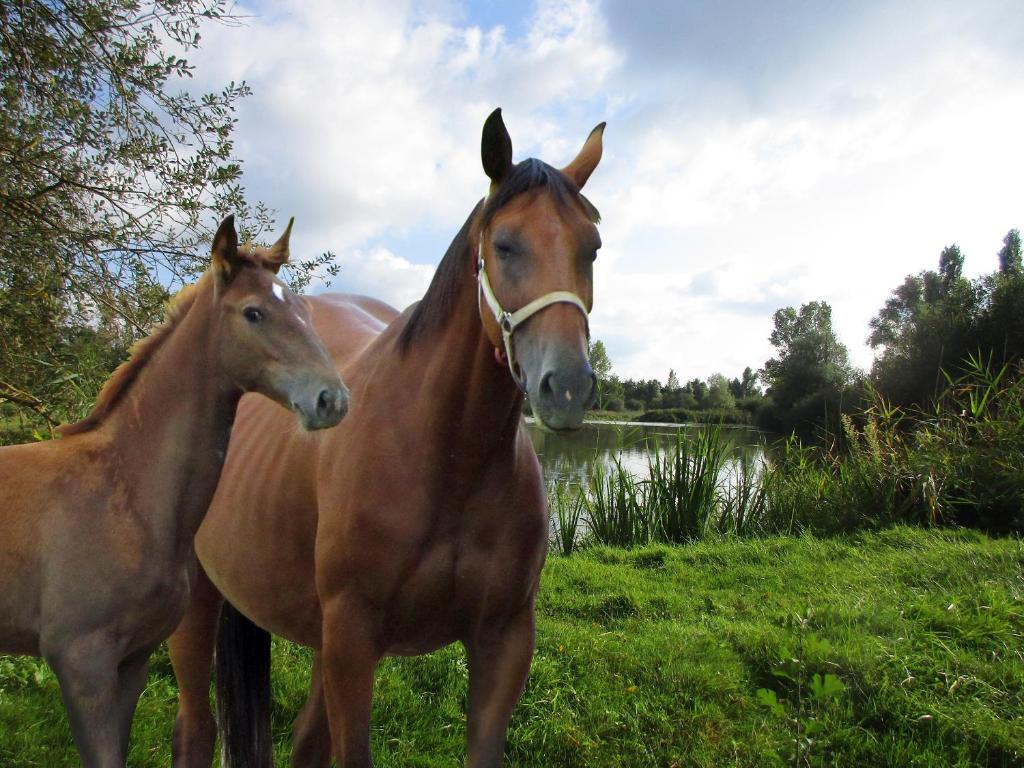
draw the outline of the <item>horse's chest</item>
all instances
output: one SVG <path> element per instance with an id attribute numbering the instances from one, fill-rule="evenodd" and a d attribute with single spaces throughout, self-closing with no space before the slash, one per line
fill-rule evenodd
<path id="1" fill-rule="evenodd" d="M 428 543 L 421 551 L 397 588 L 387 610 L 383 629 L 388 652 L 401 655 L 424 653 L 472 635 L 481 624 L 517 614 L 529 600 L 535 587 L 543 555 L 536 547 L 527 547 L 513 538 L 476 540 L 469 537 L 454 537 Z"/>

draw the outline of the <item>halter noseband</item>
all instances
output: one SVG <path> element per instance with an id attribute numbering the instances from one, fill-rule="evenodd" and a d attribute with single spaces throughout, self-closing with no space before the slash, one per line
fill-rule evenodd
<path id="1" fill-rule="evenodd" d="M 486 273 L 483 249 L 483 234 L 481 233 L 478 249 L 477 276 L 478 282 L 478 306 L 482 307 L 483 301 L 487 304 L 501 330 L 506 360 L 513 379 L 520 390 L 526 394 L 525 381 L 514 355 L 513 335 L 516 329 L 529 318 L 549 306 L 558 303 L 567 303 L 576 306 L 584 315 L 589 340 L 589 312 L 581 298 L 574 293 L 567 291 L 553 291 L 533 300 L 514 312 L 504 311 L 494 293 Z"/>

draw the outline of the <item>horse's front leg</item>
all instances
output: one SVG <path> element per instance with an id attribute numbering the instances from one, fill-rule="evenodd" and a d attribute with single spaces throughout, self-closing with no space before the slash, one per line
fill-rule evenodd
<path id="1" fill-rule="evenodd" d="M 153 649 L 146 648 L 135 652 L 123 660 L 119 668 L 118 700 L 117 704 L 122 756 L 127 759 L 128 754 L 131 728 L 138 702 L 147 682 L 148 662 Z"/>
<path id="2" fill-rule="evenodd" d="M 532 604 L 503 626 L 482 629 L 476 637 L 466 643 L 469 667 L 469 696 L 467 717 L 468 767 L 473 768 L 496 768 L 502 765 L 508 725 L 514 708 L 522 693 L 528 676 L 534 648 L 535 626 Z"/>
<path id="3" fill-rule="evenodd" d="M 294 722 L 292 762 L 293 768 L 331 768 L 331 746 L 328 720 L 325 706 L 320 654 L 314 656 L 311 674 L 311 689 L 308 699 Z"/>
<path id="4" fill-rule="evenodd" d="M 321 659 L 323 690 L 330 730 L 332 747 L 339 768 L 372 768 L 369 737 L 374 675 L 380 655 L 375 643 L 374 623 L 369 612 L 355 601 L 337 595 L 324 603 L 323 610 L 323 621 Z"/>
<path id="5" fill-rule="evenodd" d="M 123 752 L 122 724 L 119 665 L 122 661 L 112 640 L 104 635 L 94 634 L 75 639 L 45 652 L 45 657 L 57 676 L 75 743 L 83 766 L 87 768 L 124 768 L 126 756 Z"/>

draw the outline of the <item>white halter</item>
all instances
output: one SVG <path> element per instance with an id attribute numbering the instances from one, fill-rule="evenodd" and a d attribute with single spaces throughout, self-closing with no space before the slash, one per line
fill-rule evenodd
<path id="1" fill-rule="evenodd" d="M 487 304 L 501 330 L 507 363 L 514 381 L 521 391 L 526 392 L 524 379 L 515 358 L 513 336 L 516 329 L 529 318 L 550 305 L 558 303 L 569 303 L 580 309 L 584 316 L 587 327 L 587 334 L 589 340 L 589 313 L 583 300 L 577 294 L 567 291 L 554 291 L 533 300 L 514 312 L 509 312 L 503 309 L 493 291 L 486 273 L 483 249 L 483 235 L 481 234 L 478 249 L 477 277 L 478 281 L 478 305 L 482 313 L 482 303 Z"/>

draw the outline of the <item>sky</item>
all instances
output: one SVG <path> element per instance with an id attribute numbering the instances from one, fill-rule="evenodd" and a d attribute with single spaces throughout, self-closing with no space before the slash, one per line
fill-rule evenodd
<path id="1" fill-rule="evenodd" d="M 501 106 L 517 160 L 534 155 L 560 168 L 571 160 L 594 125 L 607 120 L 604 158 L 584 190 L 602 213 L 602 247 L 596 263 L 591 334 L 604 341 L 618 376 L 664 380 L 673 368 L 682 381 L 760 368 L 774 352 L 768 340 L 775 310 L 821 299 L 832 305 L 834 326 L 858 367 L 869 369 L 868 322 L 905 275 L 936 267 L 943 246 L 960 245 L 968 277 L 993 271 L 1005 232 L 1024 223 L 1024 9 L 1018 0 L 851 0 L 837 4 L 798 0 L 539 0 L 529 4 L 488 0 L 301 0 L 237 4 L 242 27 L 209 25 L 191 59 L 197 68 L 192 90 L 245 80 L 254 92 L 240 107 L 235 138 L 249 198 L 267 202 L 282 223 L 294 214 L 293 259 L 333 251 L 342 270 L 328 289 L 364 293 L 403 307 L 421 297 L 447 245 L 487 188 L 478 153 L 483 120 Z"/>

